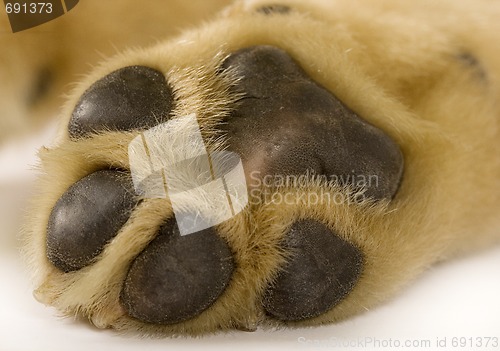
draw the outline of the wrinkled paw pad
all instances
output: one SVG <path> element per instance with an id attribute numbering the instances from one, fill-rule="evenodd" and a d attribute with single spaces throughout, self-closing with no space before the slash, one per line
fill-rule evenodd
<path id="1" fill-rule="evenodd" d="M 266 291 L 264 299 L 264 307 L 267 313 L 273 317 L 285 321 L 297 321 L 318 316 L 326 312 L 343 299 L 355 285 L 361 273 L 363 260 L 362 254 L 356 247 L 342 239 L 325 226 L 318 222 L 310 220 L 302 220 L 293 224 L 282 243 L 283 247 L 291 256 L 289 260 L 270 287 Z"/>
<path id="2" fill-rule="evenodd" d="M 398 189 L 403 170 L 403 158 L 399 147 L 382 131 L 359 117 L 326 89 L 311 80 L 298 64 L 286 53 L 278 48 L 266 46 L 258 46 L 241 50 L 231 55 L 224 63 L 224 67 L 234 67 L 242 78 L 237 87 L 244 95 L 239 107 L 233 112 L 227 123 L 222 127 L 230 137 L 231 149 L 241 155 L 242 159 L 250 165 L 252 171 L 259 173 L 261 177 L 268 175 L 301 175 L 308 171 L 336 180 L 342 185 L 356 185 L 356 179 L 363 177 L 377 179 L 366 187 L 366 196 L 377 199 L 392 198 Z"/>
<path id="3" fill-rule="evenodd" d="M 228 56 L 222 64 L 222 71 L 231 68 L 240 77 L 232 88 L 242 97 L 235 106 L 228 106 L 230 113 L 219 128 L 228 136 L 228 148 L 241 156 L 246 173 L 258 172 L 258 176 L 317 174 L 337 177 L 341 185 L 350 185 L 355 176 L 376 176 L 378 181 L 365 187 L 366 195 L 376 200 L 393 198 L 396 193 L 403 173 L 403 158 L 398 146 L 382 131 L 358 116 L 327 90 L 312 80 L 300 66 L 285 52 L 275 47 L 259 46 L 240 50 Z M 270 243 L 252 243 L 252 247 L 242 247 L 219 235 L 215 226 L 186 236 L 181 236 L 174 217 L 162 219 L 160 230 L 152 229 L 154 236 L 137 250 L 122 272 L 124 278 L 118 296 L 121 307 L 130 318 L 147 324 L 170 325 L 190 320 L 204 312 L 217 301 L 230 285 L 239 268 L 236 259 L 239 250 L 250 252 L 257 258 L 265 254 L 257 251 Z M 318 220 L 298 220 L 284 233 L 271 233 L 283 239 L 272 250 L 286 253 L 287 261 L 266 278 L 265 284 L 254 284 L 260 287 L 254 302 L 271 318 L 287 322 L 305 320 L 319 316 L 329 311 L 350 293 L 360 278 L 364 260 L 362 251 Z M 47 227 L 46 254 L 53 266 L 66 273 L 92 267 L 129 222 L 140 205 L 128 172 L 109 169 L 91 173 L 68 188 L 52 208 Z M 68 126 L 69 134 L 77 143 L 94 139 L 78 139 L 92 136 L 94 132 L 144 130 L 168 120 L 173 107 L 172 90 L 161 71 L 142 66 L 130 66 L 115 71 L 93 84 L 81 97 L 74 110 Z M 248 284 L 254 277 L 247 277 L 235 284 Z"/>
<path id="4" fill-rule="evenodd" d="M 50 261 L 59 269 L 66 272 L 80 269 L 91 263 L 102 251 L 104 247 L 118 232 L 127 220 L 136 202 L 131 181 L 126 177 L 116 171 L 98 171 L 82 179 L 69 188 L 56 203 L 49 218 L 47 233 L 47 255 Z"/>
<path id="5" fill-rule="evenodd" d="M 132 265 L 125 281 L 121 299 L 129 315 L 143 321 L 160 324 L 170 324 L 187 320 L 199 314 L 211 305 L 225 289 L 230 280 L 234 267 L 232 254 L 227 244 L 218 237 L 213 229 L 207 229 L 191 235 L 181 236 L 175 220 L 171 219 L 162 228 L 159 234 L 137 258 Z"/>
<path id="6" fill-rule="evenodd" d="M 71 137 L 79 137 L 86 136 L 95 132 L 110 130 L 117 130 L 121 131 L 137 129 L 148 129 L 167 120 L 173 101 L 173 94 L 163 74 L 155 69 L 143 66 L 129 66 L 113 72 L 96 82 L 82 95 L 73 112 L 69 125 L 69 133 Z"/>

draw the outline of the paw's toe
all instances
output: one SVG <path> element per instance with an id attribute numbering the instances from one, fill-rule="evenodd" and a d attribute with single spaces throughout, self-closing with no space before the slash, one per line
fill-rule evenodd
<path id="1" fill-rule="evenodd" d="M 131 267 L 124 284 L 121 296 L 122 303 L 130 316 L 145 322 L 159 324 L 171 324 L 181 322 L 197 316 L 211 305 L 220 295 L 224 290 L 229 282 L 234 268 L 232 253 L 226 243 L 216 235 L 215 230 L 210 228 L 191 235 L 181 236 L 175 220 L 171 219 L 162 228 L 159 234 L 141 254 L 136 258 Z"/>
<path id="2" fill-rule="evenodd" d="M 128 219 L 130 213 L 136 202 L 131 181 L 125 176 L 115 171 L 97 171 L 77 182 L 67 190 L 57 202 L 52 211 L 48 223 L 46 243 L 47 247 L 47 258 L 60 270 L 67 272 L 80 269 L 91 263 L 93 259 L 101 253 L 105 245 L 113 238 Z"/>
<path id="3" fill-rule="evenodd" d="M 172 106 L 173 97 L 172 92 L 163 74 L 155 69 L 143 66 L 128 66 L 115 71 L 94 83 L 81 97 L 74 110 L 69 123 L 69 132 L 71 137 L 82 137 L 98 131 L 109 130 L 122 130 L 147 129 L 167 120 Z"/>
<path id="4" fill-rule="evenodd" d="M 302 220 L 293 224 L 286 236 L 283 243 L 284 249 L 290 253 L 290 259 L 282 269 L 273 283 L 266 291 L 263 304 L 266 311 L 273 317 L 283 321 L 297 321 L 318 316 L 326 312 L 343 299 L 355 285 L 361 273 L 363 262 L 363 257 L 359 249 L 342 239 L 329 229 L 319 222 L 310 220 Z"/>

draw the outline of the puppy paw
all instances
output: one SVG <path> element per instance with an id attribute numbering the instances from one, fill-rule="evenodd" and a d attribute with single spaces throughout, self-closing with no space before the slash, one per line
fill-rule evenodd
<path id="1" fill-rule="evenodd" d="M 226 32 L 224 24 L 148 50 L 131 52 L 109 61 L 80 85 L 69 100 L 65 122 L 55 146 L 42 152 L 41 194 L 35 201 L 35 211 L 27 237 L 27 252 L 37 270 L 37 298 L 68 315 L 81 313 L 97 325 L 149 335 L 199 335 L 233 328 L 251 330 L 258 326 L 308 326 L 343 320 L 381 302 L 430 264 L 446 254 L 452 235 L 438 230 L 453 218 L 440 209 L 456 187 L 442 179 L 455 179 L 452 166 L 442 170 L 441 165 L 453 155 L 448 139 L 426 121 L 416 120 L 403 105 L 388 97 L 352 67 L 344 54 L 326 61 L 292 45 L 302 37 L 280 17 L 297 16 L 312 28 L 319 25 L 288 8 L 274 6 L 250 15 L 260 26 L 243 21 L 241 28 L 253 28 L 251 37 Z M 185 213 L 210 223 L 193 232 L 185 233 Z M 241 165 L 243 188 L 226 175 Z M 219 155 L 231 155 L 229 167 L 218 173 Z M 194 130 L 182 123 L 186 116 L 196 116 Z M 227 35 L 227 46 L 220 47 L 213 40 Z M 287 27 L 268 36 L 277 23 Z M 442 154 L 428 152 L 429 147 L 446 149 Z M 172 191 L 173 182 L 182 186 L 182 192 Z M 145 173 L 138 185 L 137 171 Z M 140 167 L 130 162 L 141 158 Z"/>

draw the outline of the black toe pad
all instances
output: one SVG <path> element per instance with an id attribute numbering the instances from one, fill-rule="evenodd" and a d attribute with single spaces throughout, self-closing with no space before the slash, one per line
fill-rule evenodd
<path id="1" fill-rule="evenodd" d="M 398 145 L 382 131 L 359 117 L 331 93 L 310 79 L 302 68 L 285 52 L 279 48 L 268 46 L 257 46 L 240 50 L 229 56 L 223 64 L 223 68 L 233 67 L 241 77 L 236 89 L 244 95 L 238 106 L 222 127 L 229 138 L 230 149 L 240 154 L 245 164 L 248 172 L 259 172 L 261 177 L 269 175 L 299 175 L 309 172 L 325 176 L 343 185 L 351 185 L 356 188 L 365 188 L 367 197 L 378 199 L 393 197 L 398 189 L 403 170 L 403 157 Z"/>
<path id="2" fill-rule="evenodd" d="M 94 83 L 81 97 L 74 110 L 68 126 L 70 136 L 76 138 L 100 131 L 113 130 L 123 131 L 137 129 L 147 129 L 168 120 L 173 100 L 172 91 L 162 73 L 154 69 L 143 66 L 130 66 L 115 71 Z"/>
<path id="3" fill-rule="evenodd" d="M 342 239 L 321 223 L 310 220 L 302 220 L 293 224 L 283 243 L 284 249 L 291 253 L 291 257 L 278 275 L 275 281 L 267 290 L 264 297 L 264 307 L 268 314 L 280 320 L 287 321 L 296 321 L 318 316 L 326 312 L 339 302 L 351 291 L 358 279 L 362 270 L 363 258 L 359 249 Z"/>
<path id="4" fill-rule="evenodd" d="M 98 171 L 82 179 L 69 188 L 57 202 L 50 215 L 47 232 L 47 255 L 49 260 L 58 268 L 66 272 L 77 270 L 91 263 L 93 259 L 101 253 L 104 247 L 118 232 L 128 219 L 130 213 L 136 203 L 131 180 L 115 171 Z"/>
<path id="5" fill-rule="evenodd" d="M 145 322 L 157 324 L 172 324 L 187 320 L 198 315 L 210 306 L 221 294 L 229 282 L 234 268 L 232 253 L 226 243 L 216 235 L 212 228 L 181 237 L 175 220 L 171 219 L 162 228 L 159 234 L 141 254 L 136 258 L 131 267 L 124 284 L 121 296 L 122 304 L 130 316 Z"/>

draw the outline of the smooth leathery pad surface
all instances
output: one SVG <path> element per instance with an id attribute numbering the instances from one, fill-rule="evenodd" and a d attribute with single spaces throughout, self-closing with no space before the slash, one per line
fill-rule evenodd
<path id="1" fill-rule="evenodd" d="M 159 324 L 171 324 L 181 322 L 197 316 L 211 305 L 220 295 L 229 283 L 234 267 L 233 257 L 231 251 L 226 243 L 216 235 L 215 230 L 211 228 L 181 237 L 175 219 L 171 219 L 162 227 L 158 236 L 134 261 L 126 278 L 122 292 L 121 301 L 127 312 L 131 316 L 145 322 Z"/>
<path id="2" fill-rule="evenodd" d="M 292 256 L 265 293 L 263 305 L 267 313 L 273 317 L 285 321 L 297 321 L 318 316 L 326 312 L 339 302 L 352 290 L 362 271 L 363 257 L 359 249 L 342 239 L 335 233 L 319 222 L 311 220 L 302 220 L 293 224 L 286 236 L 282 246 Z"/>
<path id="3" fill-rule="evenodd" d="M 309 172 L 326 176 L 337 181 L 342 185 L 349 184 L 355 187 L 361 184 L 366 188 L 365 196 L 377 199 L 392 198 L 397 191 L 403 171 L 403 159 L 401 151 L 394 141 L 382 131 L 359 117 L 332 94 L 309 78 L 306 74 L 288 54 L 279 48 L 268 46 L 258 46 L 240 50 L 229 56 L 223 64 L 223 68 L 233 67 L 242 78 L 236 88 L 244 94 L 238 107 L 222 127 L 229 137 L 231 150 L 239 153 L 251 172 L 257 172 L 262 177 L 268 175 L 298 175 Z"/>
<path id="4" fill-rule="evenodd" d="M 68 127 L 70 136 L 75 138 L 85 136 L 95 132 L 110 130 L 116 130 L 120 131 L 138 129 L 147 129 L 168 120 L 173 101 L 172 91 L 162 73 L 155 69 L 143 66 L 128 66 L 115 71 L 94 83 L 81 97 L 74 110 Z"/>
<path id="5" fill-rule="evenodd" d="M 118 232 L 128 219 L 131 211 L 136 203 L 132 182 L 129 178 L 113 170 L 106 170 L 93 173 L 83 178 L 68 189 L 56 203 L 50 215 L 47 231 L 47 258 L 59 269 L 66 272 L 77 270 L 86 266 L 101 253 L 104 247 Z"/>

